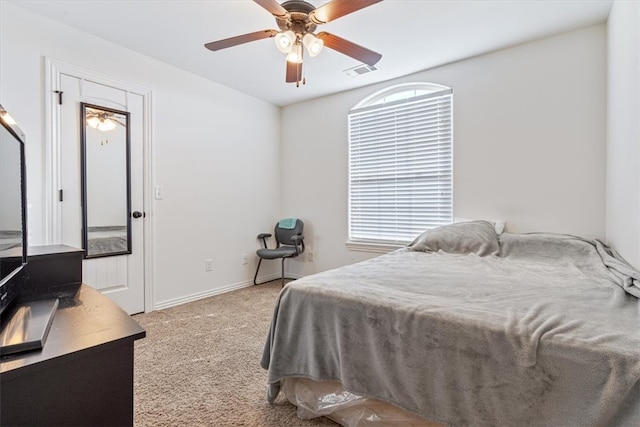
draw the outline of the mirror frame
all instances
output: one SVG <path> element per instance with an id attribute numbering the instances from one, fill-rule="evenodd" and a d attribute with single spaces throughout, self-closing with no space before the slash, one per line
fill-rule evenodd
<path id="1" fill-rule="evenodd" d="M 89 259 L 130 254 L 132 253 L 131 232 L 131 189 L 130 141 L 131 137 L 130 122 L 130 113 L 128 112 L 97 105 L 82 102 L 80 110 L 81 146 L 81 189 L 82 211 L 82 240 L 84 251 L 84 259 Z M 86 115 L 89 108 L 92 109 L 98 109 L 106 112 L 125 116 L 126 120 L 126 140 L 125 144 L 126 158 L 126 207 L 127 249 L 123 251 L 102 253 L 98 254 L 89 254 L 88 222 L 87 191 L 87 125 Z"/>

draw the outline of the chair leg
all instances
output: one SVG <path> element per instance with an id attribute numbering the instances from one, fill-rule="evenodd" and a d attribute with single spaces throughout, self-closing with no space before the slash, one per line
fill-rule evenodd
<path id="1" fill-rule="evenodd" d="M 259 258 L 259 260 L 256 271 L 254 277 L 253 281 L 254 285 L 258 285 L 257 280 L 257 278 L 259 270 L 261 264 L 262 258 Z"/>
<path id="2" fill-rule="evenodd" d="M 259 285 L 265 283 L 266 283 L 271 280 L 269 280 L 264 282 L 258 283 L 257 280 L 258 273 L 261 265 L 262 259 L 263 258 L 259 258 L 259 260 L 254 277 L 253 281 L 254 285 Z M 285 262 L 286 258 L 282 258 L 281 267 L 281 287 L 284 287 L 285 283 Z"/>
<path id="3" fill-rule="evenodd" d="M 282 258 L 281 276 L 281 287 L 283 288 L 285 284 L 285 280 L 284 269 L 285 259 L 287 258 Z"/>

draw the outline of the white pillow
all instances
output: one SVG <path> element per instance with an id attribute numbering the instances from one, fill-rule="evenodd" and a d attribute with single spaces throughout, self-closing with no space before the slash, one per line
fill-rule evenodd
<path id="1" fill-rule="evenodd" d="M 506 225 L 506 222 L 501 220 L 485 220 L 492 224 L 495 228 L 496 234 L 500 235 L 503 232 Z M 466 222 L 475 221 L 474 219 L 455 217 L 454 219 L 454 223 Z"/>

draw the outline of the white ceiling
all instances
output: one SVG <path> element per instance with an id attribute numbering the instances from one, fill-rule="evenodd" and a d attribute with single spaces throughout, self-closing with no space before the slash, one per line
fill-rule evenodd
<path id="1" fill-rule="evenodd" d="M 15 4 L 52 19 L 277 105 L 282 106 L 394 78 L 527 41 L 605 22 L 613 0 L 386 0 L 323 25 L 317 30 L 330 32 L 382 54 L 378 71 L 356 77 L 347 76 L 343 70 L 359 65 L 357 61 L 330 49 L 324 49 L 317 57 L 305 59 L 306 86 L 285 83 L 285 56 L 277 50 L 272 39 L 260 40 L 216 52 L 205 49 L 203 45 L 208 42 L 265 29 L 278 29 L 274 18 L 263 8 L 250 0 L 90 0 L 12 0 Z M 329 0 L 311 1 L 314 6 L 320 6 Z"/>

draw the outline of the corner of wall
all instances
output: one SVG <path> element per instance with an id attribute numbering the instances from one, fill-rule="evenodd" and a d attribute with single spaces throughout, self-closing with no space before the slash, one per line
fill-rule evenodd
<path id="1" fill-rule="evenodd" d="M 614 1 L 607 24 L 607 111 L 606 236 L 607 243 L 613 247 L 629 262 L 637 268 L 640 267 L 640 173 L 637 167 L 637 160 L 640 155 L 640 2 Z"/>

